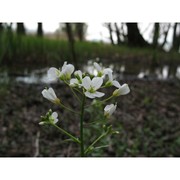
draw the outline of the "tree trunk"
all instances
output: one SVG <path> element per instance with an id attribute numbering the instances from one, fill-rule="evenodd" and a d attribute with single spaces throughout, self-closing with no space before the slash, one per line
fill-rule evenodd
<path id="1" fill-rule="evenodd" d="M 114 32 L 116 32 L 117 40 L 117 44 L 120 45 L 121 44 L 120 35 L 119 29 L 117 25 L 117 23 L 114 23 L 116 31 Z"/>
<path id="2" fill-rule="evenodd" d="M 77 35 L 79 40 L 82 41 L 84 40 L 84 23 L 76 23 L 75 26 Z"/>
<path id="3" fill-rule="evenodd" d="M 3 31 L 4 27 L 3 28 L 3 23 L 0 23 L 0 33 Z"/>
<path id="4" fill-rule="evenodd" d="M 127 26 L 125 25 L 127 24 L 123 23 L 121 25 L 121 34 L 124 39 L 123 40 L 123 41 L 126 45 L 127 41 L 127 36 L 125 32 L 125 29 L 123 29 Z"/>
<path id="5" fill-rule="evenodd" d="M 25 30 L 24 23 L 17 23 L 17 27 L 16 31 L 18 35 L 25 35 Z"/>
<path id="6" fill-rule="evenodd" d="M 114 45 L 114 42 L 112 34 L 113 31 L 112 30 L 111 23 L 107 23 L 107 25 L 109 32 L 111 44 Z"/>
<path id="7" fill-rule="evenodd" d="M 74 63 L 77 68 L 77 63 L 75 49 L 75 44 L 74 46 L 75 42 L 72 30 L 72 28 L 70 23 L 66 23 L 66 31 L 68 38 L 69 42 L 70 50 L 72 56 L 72 60 Z"/>
<path id="8" fill-rule="evenodd" d="M 153 44 L 153 48 L 157 48 L 158 44 L 159 32 L 160 27 L 159 23 L 154 23 L 154 28 L 153 41 L 152 46 Z"/>
<path id="9" fill-rule="evenodd" d="M 180 26 L 180 24 L 178 23 L 176 23 L 174 24 L 173 35 L 172 48 L 170 49 L 177 51 L 179 51 L 180 41 L 180 31 L 178 35 L 177 30 L 178 26 Z"/>
<path id="10" fill-rule="evenodd" d="M 126 23 L 127 29 L 127 35 L 128 45 L 132 46 L 141 47 L 145 47 L 150 45 L 144 40 L 144 39 L 142 35 L 140 34 L 137 23 Z"/>
<path id="11" fill-rule="evenodd" d="M 171 26 L 171 24 L 169 22 L 167 29 L 164 33 L 164 40 L 162 44 L 161 43 L 161 48 L 163 48 L 167 41 L 167 37 L 169 32 L 169 30 Z"/>
<path id="12" fill-rule="evenodd" d="M 42 23 L 38 23 L 37 34 L 37 36 L 42 37 L 43 35 L 43 24 Z"/>

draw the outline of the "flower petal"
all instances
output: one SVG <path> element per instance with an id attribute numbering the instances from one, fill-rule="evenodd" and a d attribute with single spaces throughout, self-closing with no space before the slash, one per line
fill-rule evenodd
<path id="1" fill-rule="evenodd" d="M 56 68 L 52 67 L 48 70 L 47 75 L 48 73 L 48 78 L 53 81 L 54 80 L 55 80 L 59 77 L 60 71 Z"/>
<path id="2" fill-rule="evenodd" d="M 110 68 L 105 68 L 103 71 L 104 75 L 105 74 L 111 73 L 112 75 L 113 70 Z"/>
<path id="3" fill-rule="evenodd" d="M 108 76 L 110 81 L 113 81 L 113 77 L 112 72 L 108 71 L 107 70 Z"/>
<path id="4" fill-rule="evenodd" d="M 51 116 L 53 119 L 54 124 L 56 124 L 58 122 L 58 118 L 56 117 L 58 117 L 58 113 L 57 112 L 53 112 Z"/>
<path id="5" fill-rule="evenodd" d="M 125 95 L 129 93 L 130 91 L 128 84 L 123 84 L 119 89 L 120 91 L 120 95 Z"/>
<path id="6" fill-rule="evenodd" d="M 86 96 L 92 99 L 95 98 L 94 93 L 91 93 L 87 91 L 85 93 Z"/>
<path id="7" fill-rule="evenodd" d="M 105 93 L 100 92 L 96 91 L 96 92 L 92 94 L 96 97 L 101 97 L 105 95 Z"/>
<path id="8" fill-rule="evenodd" d="M 67 64 L 67 61 L 65 61 L 62 67 L 62 71 L 66 68 Z"/>
<path id="9" fill-rule="evenodd" d="M 109 112 L 110 115 L 112 115 L 116 109 L 117 105 L 116 103 L 116 105 L 112 104 L 112 106 Z"/>
<path id="10" fill-rule="evenodd" d="M 54 119 L 54 124 L 56 124 L 59 120 L 58 119 Z"/>
<path id="11" fill-rule="evenodd" d="M 41 92 L 43 96 L 43 97 L 49 100 L 50 99 L 52 98 L 50 97 L 48 92 L 47 89 L 45 89 Z"/>
<path id="12" fill-rule="evenodd" d="M 57 99 L 57 97 L 53 89 L 54 88 L 49 88 L 48 91 L 52 97 L 52 98 Z"/>
<path id="13" fill-rule="evenodd" d="M 74 67 L 72 64 L 68 64 L 67 66 L 66 64 L 66 72 L 70 74 L 70 76 L 73 72 L 75 68 Z"/>
<path id="14" fill-rule="evenodd" d="M 57 112 L 53 112 L 51 116 L 55 119 L 58 117 L 58 113 Z"/>
<path id="15" fill-rule="evenodd" d="M 109 104 L 111 105 L 107 105 L 104 109 L 104 113 L 107 117 L 108 116 L 112 115 L 115 110 L 116 110 L 117 104 L 113 105 L 115 104 Z"/>
<path id="16" fill-rule="evenodd" d="M 87 76 L 83 78 L 82 81 L 82 85 L 87 91 L 89 89 L 91 85 L 91 81 L 90 77 Z"/>
<path id="17" fill-rule="evenodd" d="M 98 63 L 95 62 L 93 63 L 95 67 L 98 71 L 100 71 L 102 70 L 102 68 Z"/>
<path id="18" fill-rule="evenodd" d="M 103 82 L 103 79 L 100 77 L 94 77 L 92 80 L 92 85 L 94 88 L 96 90 L 100 88 Z"/>
<path id="19" fill-rule="evenodd" d="M 113 81 L 112 82 L 112 83 L 115 87 L 120 88 L 121 86 L 119 82 L 115 80 Z"/>
<path id="20" fill-rule="evenodd" d="M 75 86 L 79 84 L 78 80 L 76 78 L 72 78 L 70 81 L 70 86 Z"/>
<path id="21" fill-rule="evenodd" d="M 57 100 L 55 99 L 57 98 L 56 95 L 54 96 L 55 95 L 50 92 L 54 90 L 52 90 L 51 91 L 52 87 L 49 92 L 49 88 L 48 90 L 46 89 L 45 88 L 42 92 L 43 97 L 51 101 Z"/>
<path id="22" fill-rule="evenodd" d="M 109 104 L 111 105 L 106 105 L 106 108 L 105 106 L 104 111 L 108 111 L 112 108 L 113 104 Z"/>
<path id="23" fill-rule="evenodd" d="M 82 72 L 79 70 L 78 70 L 74 72 L 74 75 L 78 77 L 80 79 L 82 79 Z"/>

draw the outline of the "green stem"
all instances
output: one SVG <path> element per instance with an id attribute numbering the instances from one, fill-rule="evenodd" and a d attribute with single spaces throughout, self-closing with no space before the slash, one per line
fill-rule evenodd
<path id="1" fill-rule="evenodd" d="M 70 88 L 72 92 L 78 100 L 80 102 L 81 102 L 79 98 L 76 93 L 75 93 L 73 89 L 70 85 L 65 79 L 64 82 L 69 88 Z"/>
<path id="2" fill-rule="evenodd" d="M 101 101 L 104 102 L 105 102 L 109 100 L 114 97 L 113 95 L 108 98 L 104 100 Z"/>
<path id="3" fill-rule="evenodd" d="M 80 89 L 75 88 L 74 89 L 82 95 L 84 94 L 79 90 Z"/>
<path id="4" fill-rule="evenodd" d="M 81 142 L 75 137 L 66 131 L 55 124 L 53 123 L 50 124 L 52 125 L 62 132 L 63 133 L 70 137 L 73 141 L 78 143 L 81 144 Z"/>
<path id="5" fill-rule="evenodd" d="M 81 101 L 77 94 L 74 92 L 73 88 L 69 86 L 72 92 L 79 102 L 81 103 Z"/>
<path id="6" fill-rule="evenodd" d="M 85 150 L 85 154 L 89 151 L 91 147 L 92 147 L 100 140 L 105 136 L 106 136 L 106 133 L 104 133 L 100 135 L 89 147 Z"/>
<path id="7" fill-rule="evenodd" d="M 60 106 L 76 114 L 80 114 L 79 113 L 73 110 L 66 106 L 61 103 L 60 102 Z"/>
<path id="8" fill-rule="evenodd" d="M 81 148 L 80 146 L 81 152 L 81 157 L 84 157 L 84 144 L 83 129 L 83 125 L 84 111 L 85 97 L 85 95 L 83 95 L 82 103 L 81 107 L 80 122 L 80 134 Z"/>

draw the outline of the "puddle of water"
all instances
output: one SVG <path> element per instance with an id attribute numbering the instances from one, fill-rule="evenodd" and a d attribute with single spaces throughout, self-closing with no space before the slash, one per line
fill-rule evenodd
<path id="1" fill-rule="evenodd" d="M 130 77 L 129 75 L 126 71 L 126 65 L 124 65 L 124 64 L 120 66 L 116 64 L 111 64 L 107 66 L 114 70 L 114 78 L 121 79 L 131 77 L 140 79 L 144 79 L 148 78 L 153 80 L 157 79 L 162 80 L 172 79 L 175 78 L 180 79 L 180 67 L 179 65 L 173 73 L 175 74 L 172 74 L 170 67 L 166 65 L 160 68 L 160 67 L 154 69 L 154 71 L 150 71 L 147 67 L 147 69 L 142 69 L 136 74 L 130 74 Z M 13 80 L 17 82 L 22 82 L 28 84 L 39 84 L 41 83 L 46 84 L 55 83 L 58 81 L 53 81 L 49 79 L 47 75 L 47 70 L 50 68 L 45 68 L 43 69 L 38 69 L 34 70 L 29 73 L 28 70 L 24 70 L 24 71 L 23 75 L 19 76 L 9 76 L 7 72 L 0 73 L 0 83 L 4 82 L 8 82 Z M 96 75 L 97 75 L 98 71 L 94 68 L 93 63 L 95 61 L 91 60 L 89 60 L 87 65 L 83 66 L 83 71 Z M 108 67 L 106 66 L 102 67 L 104 68 Z"/>
<path id="2" fill-rule="evenodd" d="M 48 68 L 44 68 L 46 69 L 38 69 L 34 70 L 29 73 L 29 72 L 26 68 L 24 71 L 21 75 L 15 75 L 17 76 L 11 75 L 10 75 L 5 71 L 2 73 L 0 73 L 0 83 L 7 83 L 11 81 L 20 82 L 22 82 L 28 84 L 38 84 L 43 83 L 47 84 L 52 83 L 56 83 L 56 81 L 49 80 L 48 75 L 47 77 L 47 72 Z"/>
<path id="3" fill-rule="evenodd" d="M 15 78 L 17 79 L 14 79 L 18 82 L 21 82 L 29 84 L 35 83 L 34 84 L 44 83 L 47 84 L 54 83 L 58 82 L 56 80 L 54 81 L 53 79 L 53 81 L 48 78 L 47 73 L 48 68 L 45 69 L 37 70 L 32 71 L 28 76 L 19 76 Z"/>
<path id="4" fill-rule="evenodd" d="M 34 74 L 29 75 L 31 76 L 22 77 L 24 76 L 20 77 L 22 76 L 16 78 L 16 81 L 19 82 L 23 82 L 28 84 L 37 83 L 48 83 L 46 84 L 53 82 L 48 80 L 50 79 L 47 78 L 47 75 L 42 75 L 42 77 L 40 77 Z"/>
<path id="5" fill-rule="evenodd" d="M 142 70 L 136 75 L 132 75 L 139 79 L 143 79 L 150 78 L 153 80 L 153 79 L 166 80 L 172 78 L 170 79 L 177 77 L 175 78 L 180 79 L 180 66 L 177 68 L 176 73 L 175 75 L 170 75 L 169 72 L 169 66 L 164 66 L 161 68 L 156 68 L 154 73 L 150 73 L 149 69 L 143 70 Z M 55 83 L 58 81 L 53 81 L 47 78 L 47 69 L 44 71 L 40 70 L 36 70 L 31 73 L 30 74 L 29 76 L 17 77 L 16 80 L 18 82 L 23 82 L 28 84 L 35 83 L 44 83 L 48 84 L 51 83 Z M 129 75 L 124 74 L 126 69 L 124 64 L 117 69 L 116 67 L 115 75 L 114 78 L 117 78 L 122 79 Z M 96 76 L 98 73 L 96 69 L 94 68 L 93 64 L 86 66 L 84 66 L 83 70 Z M 110 66 L 113 70 L 115 66 L 113 65 Z M 104 66 L 103 68 L 105 68 Z"/>

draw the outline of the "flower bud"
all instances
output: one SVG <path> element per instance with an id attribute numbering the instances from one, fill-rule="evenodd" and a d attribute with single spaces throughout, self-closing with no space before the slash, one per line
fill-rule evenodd
<path id="1" fill-rule="evenodd" d="M 46 123 L 44 122 L 39 122 L 39 125 L 44 125 Z"/>
<path id="2" fill-rule="evenodd" d="M 116 89 L 113 93 L 113 96 L 120 96 L 120 89 Z"/>
<path id="3" fill-rule="evenodd" d="M 121 87 L 117 89 L 113 92 L 113 96 L 117 96 L 124 95 L 128 94 L 130 91 L 129 86 L 126 84 L 121 85 L 123 86 L 119 86 Z"/>

